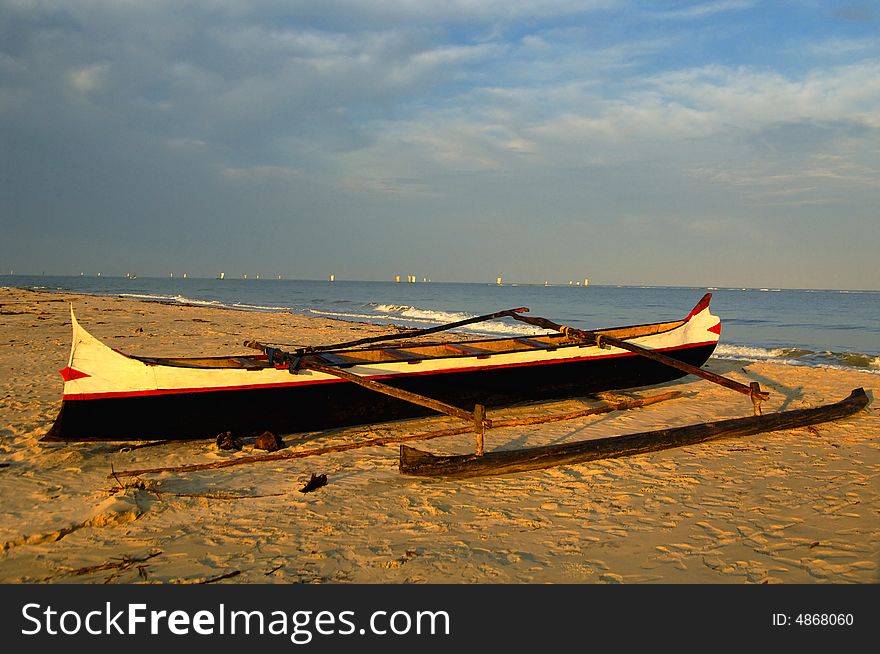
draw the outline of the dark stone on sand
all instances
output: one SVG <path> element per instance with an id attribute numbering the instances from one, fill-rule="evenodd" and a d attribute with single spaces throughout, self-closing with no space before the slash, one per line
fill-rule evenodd
<path id="1" fill-rule="evenodd" d="M 218 435 L 216 442 L 217 447 L 222 450 L 241 450 L 243 446 L 242 442 L 238 437 L 233 436 L 232 432 L 227 431 Z"/>
<path id="2" fill-rule="evenodd" d="M 284 448 L 285 445 L 281 437 L 269 431 L 265 431 L 256 438 L 254 445 L 255 448 L 272 452 Z"/>
<path id="3" fill-rule="evenodd" d="M 313 472 L 310 478 L 303 488 L 301 488 L 299 492 L 306 493 L 314 491 L 321 487 L 327 485 L 327 478 L 326 474 L 317 475 Z"/>

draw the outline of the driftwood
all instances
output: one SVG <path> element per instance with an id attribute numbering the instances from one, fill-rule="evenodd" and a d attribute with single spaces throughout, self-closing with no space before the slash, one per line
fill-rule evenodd
<path id="1" fill-rule="evenodd" d="M 116 486 L 106 490 L 107 494 L 114 495 L 119 492 L 129 489 L 146 490 L 146 483 L 142 480 L 135 478 L 133 480 L 126 482 L 121 482 L 111 463 L 111 477 L 116 480 L 118 486 Z"/>
<path id="2" fill-rule="evenodd" d="M 356 442 L 297 451 L 289 451 L 270 454 L 246 456 L 224 461 L 178 466 L 118 471 L 116 475 L 134 476 L 167 472 L 180 473 L 223 468 L 239 465 L 302 458 L 389 444 L 432 439 L 462 434 L 472 431 L 472 427 L 456 427 L 406 436 L 391 436 L 374 438 Z M 521 426 L 568 420 L 620 410 L 642 407 L 678 397 L 682 394 L 679 390 L 641 398 L 614 400 L 603 406 L 594 407 L 573 412 L 523 418 L 492 421 L 492 428 Z"/>
<path id="3" fill-rule="evenodd" d="M 173 493 L 163 492 L 162 495 L 176 497 L 199 498 L 218 500 L 245 500 L 268 497 L 282 496 L 286 493 L 255 494 L 251 495 L 237 494 L 219 491 L 221 492 L 197 493 Z"/>
<path id="4" fill-rule="evenodd" d="M 157 440 L 144 443 L 132 444 L 127 444 L 122 446 L 119 451 L 122 452 L 127 452 L 139 449 L 167 444 L 176 442 L 172 440 Z"/>
<path id="5" fill-rule="evenodd" d="M 242 572 L 240 570 L 236 570 L 225 574 L 195 582 L 197 584 L 207 584 L 214 583 L 239 576 Z"/>
<path id="6" fill-rule="evenodd" d="M 80 576 L 110 570 L 117 570 L 122 571 L 134 567 L 141 568 L 143 563 L 161 554 L 161 551 L 154 551 L 142 557 L 123 555 L 104 563 L 65 571 L 59 576 L 67 575 L 74 576 Z M 144 576 L 144 572 L 140 571 L 141 576 Z"/>
<path id="7" fill-rule="evenodd" d="M 866 406 L 869 400 L 863 388 L 853 389 L 849 397 L 837 403 L 810 409 L 800 409 L 765 415 L 725 420 L 606 438 L 515 450 L 490 452 L 482 455 L 463 455 L 439 456 L 401 445 L 399 469 L 403 474 L 460 478 L 511 473 L 584 462 L 599 459 L 621 457 L 694 444 L 721 437 L 742 436 L 765 432 L 806 426 L 838 419 L 854 414 Z"/>

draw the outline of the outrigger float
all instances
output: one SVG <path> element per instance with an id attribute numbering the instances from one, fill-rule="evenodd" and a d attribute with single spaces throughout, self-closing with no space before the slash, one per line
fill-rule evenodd
<path id="1" fill-rule="evenodd" d="M 711 294 L 706 294 L 685 318 L 672 321 L 588 331 L 525 315 L 527 308 L 510 309 L 434 327 L 328 345 L 284 349 L 276 344 L 247 341 L 245 345 L 261 352 L 256 355 L 185 358 L 131 356 L 112 349 L 84 330 L 71 310 L 73 342 L 67 366 L 61 372 L 65 384 L 60 413 L 45 439 L 66 441 L 213 438 L 222 431 L 245 435 L 268 431 L 285 434 L 375 423 L 441 413 L 463 420 L 467 427 L 425 434 L 369 440 L 303 452 L 278 453 L 161 470 L 192 470 L 305 456 L 374 445 L 475 432 L 476 454 L 444 457 L 401 446 L 400 471 L 408 475 L 465 476 L 505 473 L 676 447 L 728 435 L 743 435 L 813 424 L 851 415 L 869 403 L 863 389 L 856 389 L 847 400 L 822 407 L 762 416 L 761 402 L 769 397 L 756 382 L 746 385 L 701 368 L 717 346 L 722 322 L 709 309 Z M 532 424 L 652 404 L 679 395 L 674 392 L 636 400 L 611 396 L 604 406 L 566 415 L 494 421 L 487 416 L 487 408 L 533 401 L 592 395 L 662 383 L 692 374 L 750 397 L 754 412 L 752 417 L 541 448 L 485 453 L 485 431 L 499 427 Z M 436 342 L 412 341 L 418 337 L 498 318 L 511 318 L 548 331 L 535 336 Z"/>
<path id="2" fill-rule="evenodd" d="M 488 452 L 482 455 L 436 455 L 403 445 L 400 446 L 399 468 L 402 473 L 411 475 L 461 478 L 513 473 L 608 458 L 615 458 L 696 444 L 714 439 L 805 427 L 850 416 L 867 406 L 869 400 L 863 388 L 857 388 L 846 398 L 836 403 L 809 409 L 799 409 L 764 415 L 758 415 L 625 435 L 507 451 Z"/>

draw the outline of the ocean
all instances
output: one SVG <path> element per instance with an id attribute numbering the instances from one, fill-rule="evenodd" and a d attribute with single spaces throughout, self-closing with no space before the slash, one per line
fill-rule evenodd
<path id="1" fill-rule="evenodd" d="M 783 364 L 852 368 L 880 374 L 880 292 L 870 291 L 680 287 L 590 286 L 427 282 L 316 281 L 312 280 L 164 278 L 0 276 L 0 286 L 127 297 L 142 300 L 221 307 L 247 311 L 294 312 L 318 317 L 422 328 L 511 308 L 528 307 L 531 314 L 585 329 L 619 326 L 672 320 L 684 317 L 706 292 L 713 293 L 712 311 L 722 319 L 723 331 L 714 357 L 746 361 L 769 360 Z M 541 331 L 508 318 L 462 328 L 463 332 L 491 335 L 535 334 Z"/>

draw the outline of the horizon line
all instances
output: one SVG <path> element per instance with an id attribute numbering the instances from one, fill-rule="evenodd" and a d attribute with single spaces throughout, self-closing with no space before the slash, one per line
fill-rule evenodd
<path id="1" fill-rule="evenodd" d="M 586 285 L 569 282 L 551 282 L 513 281 L 500 284 L 493 281 L 460 281 L 436 280 L 408 282 L 404 281 L 397 282 L 393 277 L 389 279 L 364 279 L 288 278 L 283 276 L 227 277 L 223 279 L 217 276 L 189 276 L 187 272 L 177 276 L 162 276 L 150 275 L 127 277 L 128 273 L 113 275 L 93 274 L 89 275 L 67 274 L 0 273 L 0 278 L 41 278 L 46 277 L 68 279 L 127 279 L 134 282 L 138 279 L 157 280 L 182 279 L 206 281 L 241 281 L 256 282 L 269 281 L 343 283 L 384 283 L 407 286 L 418 284 L 464 284 L 506 287 L 520 286 L 588 288 L 592 287 L 613 288 L 677 289 L 703 289 L 711 292 L 718 291 L 753 291 L 766 292 L 799 291 L 880 293 L 880 289 L 868 289 L 830 288 L 759 286 L 684 284 L 590 283 Z"/>

